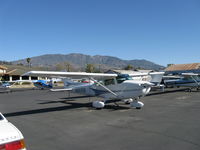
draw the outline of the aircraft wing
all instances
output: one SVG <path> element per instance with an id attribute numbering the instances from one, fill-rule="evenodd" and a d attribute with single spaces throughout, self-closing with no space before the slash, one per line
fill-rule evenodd
<path id="1" fill-rule="evenodd" d="M 101 79 L 117 77 L 117 74 L 113 74 L 99 73 L 94 73 L 78 72 L 64 72 L 48 71 L 32 71 L 28 72 L 22 75 L 25 76 L 34 76 L 49 77 L 69 77 L 75 79 L 86 78 L 90 78 Z"/>
<path id="2" fill-rule="evenodd" d="M 164 75 L 164 72 L 152 72 L 148 73 L 139 73 L 129 74 L 129 76 L 136 77 L 140 77 L 147 76 L 148 77 L 149 75 L 150 79 L 147 81 L 151 81 L 149 82 L 156 84 L 154 85 L 159 85 L 161 83 L 163 75 Z"/>
<path id="3" fill-rule="evenodd" d="M 129 74 L 129 76 L 136 77 L 141 76 L 154 75 L 164 75 L 164 72 L 157 72 L 143 73 L 139 73 L 141 72 L 137 73 Z"/>
<path id="4" fill-rule="evenodd" d="M 129 74 L 129 76 L 134 77 L 146 76 L 150 74 L 148 73 L 139 73 L 141 72 L 137 73 Z"/>
<path id="5" fill-rule="evenodd" d="M 198 76 L 198 74 L 192 73 L 182 73 L 183 76 Z"/>

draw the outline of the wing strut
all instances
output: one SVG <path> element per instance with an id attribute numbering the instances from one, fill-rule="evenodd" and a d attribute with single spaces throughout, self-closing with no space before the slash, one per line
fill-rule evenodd
<path id="1" fill-rule="evenodd" d="M 190 76 L 192 79 L 197 85 L 197 90 L 200 86 L 200 82 L 198 82 L 198 80 L 194 78 L 194 76 L 198 76 L 198 74 L 190 73 L 182 73 L 182 75 Z M 194 87 L 193 86 L 193 88 L 194 88 Z"/>
<path id="2" fill-rule="evenodd" d="M 99 85 L 112 94 L 117 97 L 118 95 L 108 88 L 99 82 L 95 80 L 92 78 L 90 78 L 90 79 Z"/>
<path id="3" fill-rule="evenodd" d="M 197 85 L 198 88 L 200 85 L 200 84 L 191 74 L 191 77 Z"/>

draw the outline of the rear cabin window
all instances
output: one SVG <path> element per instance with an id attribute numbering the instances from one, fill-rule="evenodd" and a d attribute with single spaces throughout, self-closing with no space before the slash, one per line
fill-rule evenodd
<path id="1" fill-rule="evenodd" d="M 193 80 L 193 78 L 189 76 L 188 76 L 184 78 L 183 79 L 183 80 L 188 81 Z"/>
<path id="2" fill-rule="evenodd" d="M 115 84 L 115 83 L 114 79 L 106 79 L 104 82 L 105 85 L 110 85 Z"/>

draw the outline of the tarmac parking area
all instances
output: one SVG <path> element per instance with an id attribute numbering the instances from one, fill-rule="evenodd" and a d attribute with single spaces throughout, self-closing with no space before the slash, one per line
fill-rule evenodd
<path id="1" fill-rule="evenodd" d="M 130 107 L 121 102 L 118 103 L 119 107 L 116 106 L 112 103 L 108 104 L 104 109 L 98 110 L 91 107 L 91 102 L 94 100 L 98 100 L 101 98 L 93 97 L 89 97 L 82 95 L 71 93 L 70 98 L 67 92 L 50 92 L 46 90 L 27 90 L 23 91 L 17 91 L 10 93 L 0 93 L 0 111 L 4 114 L 6 118 L 22 131 L 28 150 L 87 150 L 103 150 L 127 150 L 131 149 L 138 150 L 200 150 L 200 92 L 171 91 L 159 94 L 152 94 L 141 99 L 141 100 L 145 105 L 142 109 L 138 110 Z"/>

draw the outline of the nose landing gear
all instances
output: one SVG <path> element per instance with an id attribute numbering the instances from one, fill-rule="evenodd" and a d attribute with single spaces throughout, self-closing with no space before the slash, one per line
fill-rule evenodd
<path id="1" fill-rule="evenodd" d="M 141 109 L 144 105 L 145 104 L 140 101 L 137 100 L 140 98 L 136 98 L 133 102 L 130 103 L 131 107 L 133 107 L 137 109 Z"/>

